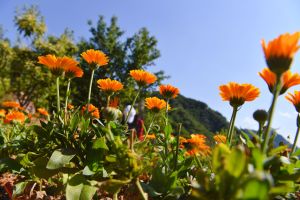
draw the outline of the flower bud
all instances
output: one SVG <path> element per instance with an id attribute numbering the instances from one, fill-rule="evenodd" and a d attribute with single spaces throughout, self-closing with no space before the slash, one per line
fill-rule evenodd
<path id="1" fill-rule="evenodd" d="M 268 117 L 268 113 L 264 110 L 256 110 L 253 114 L 253 118 L 259 123 L 264 123 L 266 122 Z"/>

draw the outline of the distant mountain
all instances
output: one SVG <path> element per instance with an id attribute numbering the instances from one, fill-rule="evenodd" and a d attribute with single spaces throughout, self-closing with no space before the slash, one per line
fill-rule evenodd
<path id="1" fill-rule="evenodd" d="M 220 113 L 208 107 L 208 105 L 200 101 L 179 95 L 177 98 L 171 101 L 171 106 L 175 108 L 170 114 L 170 120 L 174 127 L 176 127 L 177 123 L 182 123 L 182 133 L 185 134 L 194 133 L 198 133 L 206 135 L 207 137 L 211 139 L 213 135 L 217 132 L 222 131 L 222 129 L 228 129 L 229 123 L 224 116 Z M 281 134 L 277 134 L 274 141 L 274 146 L 278 146 L 281 141 L 285 144 L 291 145 Z"/>

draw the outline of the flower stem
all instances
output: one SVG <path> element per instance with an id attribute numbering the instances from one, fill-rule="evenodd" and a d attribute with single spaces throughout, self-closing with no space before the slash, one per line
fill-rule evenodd
<path id="1" fill-rule="evenodd" d="M 130 114 L 137 99 L 140 93 L 141 89 L 140 87 L 139 89 L 136 96 L 135 97 L 133 101 L 129 111 L 125 119 L 125 123 L 126 125 Z"/>
<path id="2" fill-rule="evenodd" d="M 268 123 L 264 135 L 265 133 L 263 140 L 264 138 L 262 148 L 263 153 L 266 153 L 268 144 L 270 138 L 271 130 L 272 121 L 274 112 L 277 99 L 279 95 L 281 89 L 281 85 L 280 76 L 277 75 L 277 80 L 276 87 L 274 89 L 273 94 L 273 98 L 271 106 L 269 110 L 268 117 Z"/>
<path id="3" fill-rule="evenodd" d="M 296 134 L 292 148 L 290 155 L 292 155 L 294 152 L 296 148 L 297 144 L 297 142 L 300 130 L 300 115 L 298 112 L 297 121 L 297 130 Z"/>
<path id="4" fill-rule="evenodd" d="M 144 192 L 142 187 L 138 178 L 137 178 L 136 182 L 135 182 L 138 189 L 141 195 L 143 200 L 148 200 L 148 196 L 147 193 Z"/>
<path id="5" fill-rule="evenodd" d="M 143 141 L 146 139 L 153 125 L 156 115 L 155 113 L 154 113 L 149 126 L 144 137 Z"/>
<path id="6" fill-rule="evenodd" d="M 71 79 L 68 79 L 67 89 L 66 93 L 65 104 L 64 117 L 65 123 L 66 125 L 67 113 L 68 100 L 70 93 L 69 95 L 70 87 Z"/>
<path id="7" fill-rule="evenodd" d="M 258 131 L 259 141 L 261 141 L 262 137 L 262 136 L 263 122 L 259 122 L 259 127 Z"/>
<path id="8" fill-rule="evenodd" d="M 230 146 L 232 141 L 234 131 L 235 123 L 236 116 L 238 109 L 237 105 L 236 107 L 235 105 L 233 108 L 232 116 L 230 121 L 230 125 L 228 133 L 228 137 L 227 135 L 229 144 Z"/>
<path id="9" fill-rule="evenodd" d="M 107 107 L 111 106 L 110 105 L 110 103 L 111 95 L 108 95 L 107 100 Z"/>
<path id="10" fill-rule="evenodd" d="M 182 125 L 182 123 L 179 123 L 178 132 L 176 139 L 176 148 L 174 162 L 174 171 L 177 170 L 178 158 L 179 144 L 180 137 Z"/>
<path id="11" fill-rule="evenodd" d="M 60 111 L 60 99 L 59 84 L 59 77 L 56 78 L 56 83 L 57 97 L 57 112 L 59 115 Z"/>
<path id="12" fill-rule="evenodd" d="M 88 96 L 87 105 L 87 111 L 90 103 L 91 97 L 91 93 L 93 81 L 94 73 L 95 70 L 93 69 L 91 73 L 90 81 L 89 86 Z"/>
<path id="13" fill-rule="evenodd" d="M 169 102 L 169 98 L 167 98 L 166 107 L 166 125 L 168 125 L 168 108 Z"/>

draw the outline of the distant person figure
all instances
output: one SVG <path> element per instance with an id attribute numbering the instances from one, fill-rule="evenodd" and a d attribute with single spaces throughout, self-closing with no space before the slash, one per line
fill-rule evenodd
<path id="1" fill-rule="evenodd" d="M 140 140 L 143 140 L 144 138 L 144 121 L 141 115 L 139 114 L 138 113 L 135 117 L 135 118 L 134 122 L 133 122 L 136 133 L 136 137 Z"/>
<path id="2" fill-rule="evenodd" d="M 123 118 L 125 122 L 126 118 L 127 118 L 127 120 L 128 128 L 131 129 L 135 127 L 133 125 L 136 113 L 136 109 L 135 111 L 134 107 L 132 107 L 131 111 L 130 110 L 130 107 L 131 109 L 131 105 L 127 105 L 124 110 L 123 113 Z M 129 110 L 130 112 L 130 114 L 129 112 Z M 129 115 L 128 117 L 128 113 Z"/>

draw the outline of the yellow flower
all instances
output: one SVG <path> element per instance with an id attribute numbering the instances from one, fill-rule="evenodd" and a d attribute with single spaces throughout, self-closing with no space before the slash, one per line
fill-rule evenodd
<path id="1" fill-rule="evenodd" d="M 154 112 L 158 112 L 163 109 L 166 108 L 166 102 L 163 100 L 156 97 L 150 97 L 145 99 L 145 106 L 150 110 Z"/>
<path id="2" fill-rule="evenodd" d="M 290 93 L 288 93 L 288 94 L 285 98 L 289 101 L 294 105 L 297 112 L 300 113 L 300 91 L 294 91 L 294 95 Z"/>
<path id="3" fill-rule="evenodd" d="M 102 51 L 91 49 L 89 49 L 81 54 L 82 58 L 88 63 L 90 64 L 90 68 L 91 67 L 94 69 L 100 66 L 104 66 L 108 64 L 109 60 L 105 53 L 102 52 Z"/>
<path id="4" fill-rule="evenodd" d="M 289 69 L 295 53 L 296 53 L 299 48 L 298 42 L 300 37 L 300 32 L 295 32 L 297 33 L 291 34 L 287 33 L 283 34 L 266 44 L 264 40 L 262 40 L 262 46 L 265 56 L 267 64 L 271 71 L 278 75 L 280 75 Z"/>
<path id="5" fill-rule="evenodd" d="M 0 110 L 0 117 L 5 117 L 6 111 L 7 110 L 1 109 Z"/>
<path id="6" fill-rule="evenodd" d="M 160 85 L 159 87 L 159 91 L 162 96 L 168 99 L 171 98 L 176 98 L 179 93 L 179 89 L 173 86 L 168 84 L 169 85 Z"/>
<path id="7" fill-rule="evenodd" d="M 140 86 L 145 86 L 153 83 L 157 80 L 156 76 L 146 71 L 142 70 L 132 70 L 131 69 L 130 74 L 133 78 L 138 84 Z"/>
<path id="8" fill-rule="evenodd" d="M 97 81 L 98 85 L 99 88 L 105 92 L 111 93 L 116 92 L 123 89 L 123 84 L 121 82 L 114 80 L 112 80 L 109 78 L 105 79 L 100 79 Z"/>
<path id="9" fill-rule="evenodd" d="M 225 85 L 221 85 L 219 88 L 220 92 L 220 96 L 222 97 L 223 101 L 229 101 L 231 106 L 236 107 L 238 107 L 244 104 L 245 101 L 252 101 L 258 97 L 260 93 L 258 88 L 257 88 L 250 84 L 240 84 L 233 82 L 229 82 L 229 83 Z"/>
<path id="10" fill-rule="evenodd" d="M 286 92 L 290 87 L 300 84 L 300 76 L 298 73 L 294 73 L 294 74 L 289 70 L 285 72 L 284 72 L 282 76 L 281 75 L 282 87 L 280 93 L 280 95 Z M 259 74 L 265 81 L 266 82 L 271 93 L 273 93 L 274 85 L 275 87 L 277 77 L 275 73 L 273 73 L 270 69 L 266 68 L 264 68 L 262 72 L 259 72 Z"/>

